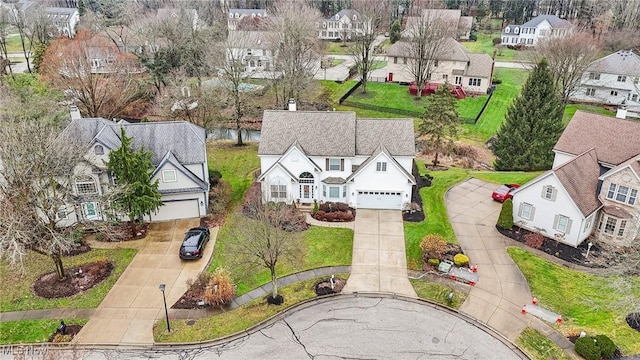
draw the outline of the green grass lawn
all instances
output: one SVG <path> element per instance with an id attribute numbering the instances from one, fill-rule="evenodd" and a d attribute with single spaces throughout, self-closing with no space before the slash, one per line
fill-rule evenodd
<path id="1" fill-rule="evenodd" d="M 245 146 L 239 147 L 235 146 L 235 141 L 217 141 L 213 142 L 208 142 L 207 149 L 209 167 L 222 173 L 222 181 L 227 182 L 231 187 L 232 192 L 231 201 L 233 206 L 241 202 L 247 190 L 251 185 L 253 181 L 253 173 L 260 168 L 260 162 L 257 153 L 257 143 L 249 143 Z"/>
<path id="2" fill-rule="evenodd" d="M 519 93 L 528 76 L 528 72 L 524 70 L 503 68 L 496 68 L 494 74 L 494 79 L 499 79 L 503 82 L 498 85 L 486 109 L 475 125 L 465 124 L 462 126 L 461 137 L 470 139 L 479 142 L 486 142 L 489 138 L 495 134 L 504 120 L 508 108 Z"/>
<path id="3" fill-rule="evenodd" d="M 502 172 L 474 171 L 458 168 L 450 168 L 445 171 L 428 172 L 422 161 L 416 159 L 421 176 L 427 173 L 433 177 L 432 186 L 420 189 L 420 194 L 422 198 L 426 219 L 421 222 L 404 222 L 404 229 L 408 267 L 414 269 L 421 269 L 421 251 L 418 244 L 426 234 L 440 234 L 450 243 L 456 244 L 457 242 L 446 212 L 444 196 L 448 189 L 470 177 L 474 177 L 497 184 L 511 182 L 523 184 L 540 174 L 540 172 Z"/>
<path id="4" fill-rule="evenodd" d="M 18 36 L 10 36 L 6 38 L 7 48 L 7 52 L 12 53 L 10 52 L 17 53 L 23 53 L 22 42 L 21 44 L 20 36 L 16 34 Z M 28 51 L 29 47 L 29 40 L 25 38 L 25 45 Z"/>
<path id="5" fill-rule="evenodd" d="M 302 233 L 305 255 L 300 265 L 282 261 L 278 262 L 277 271 L 279 277 L 304 270 L 327 266 L 351 264 L 353 241 L 353 231 L 349 229 L 313 226 Z M 236 284 L 238 296 L 270 282 L 270 274 L 267 268 L 261 268 L 251 273 L 242 272 L 237 269 L 229 268 L 233 279 Z M 229 262 L 226 257 L 231 255 L 225 253 L 225 244 L 235 240 L 230 235 L 231 228 L 242 225 L 234 222 L 242 218 L 234 217 L 229 217 L 219 232 L 216 241 L 215 257 L 209 269 L 211 271 L 218 267 L 225 267 Z"/>
<path id="6" fill-rule="evenodd" d="M 320 82 L 325 92 L 329 93 L 329 100 L 332 105 L 337 105 L 340 98 L 351 88 L 358 82 L 353 80 L 340 83 L 335 81 L 327 80 L 321 80 Z"/>
<path id="7" fill-rule="evenodd" d="M 570 357 L 556 344 L 551 340 L 533 328 L 526 328 L 519 336 L 516 340 L 517 345 L 522 349 L 530 356 L 532 360 L 547 360 L 551 359 L 562 360 L 570 360 Z"/>
<path id="8" fill-rule="evenodd" d="M 529 55 L 527 50 L 520 50 L 520 51 L 509 49 L 505 46 L 498 46 L 494 47 L 492 39 L 496 37 L 500 37 L 500 32 L 497 32 L 492 35 L 478 32 L 477 35 L 477 41 L 460 42 L 464 47 L 475 53 L 485 53 L 492 56 L 495 49 L 496 51 L 496 61 L 529 61 Z"/>
<path id="9" fill-rule="evenodd" d="M 442 305 L 457 309 L 463 304 L 466 298 L 466 293 L 456 290 L 451 287 L 436 283 L 420 279 L 410 279 L 410 281 L 419 298 L 430 300 Z M 448 294 L 453 292 L 452 302 L 448 300 Z"/>
<path id="10" fill-rule="evenodd" d="M 91 289 L 71 297 L 55 299 L 47 299 L 41 298 L 32 293 L 31 286 L 40 275 L 55 271 L 53 260 L 47 257 L 30 251 L 24 264 L 25 270 L 22 275 L 13 269 L 4 261 L 0 261 L 0 277 L 4 284 L 11 284 L 11 286 L 5 286 L 0 293 L 0 311 L 11 311 L 41 309 L 68 308 L 94 308 L 98 306 L 134 257 L 136 250 L 132 249 L 119 249 L 115 250 L 95 249 L 87 253 L 76 256 L 63 258 L 63 265 L 68 268 L 85 263 L 97 261 L 105 258 L 114 263 L 115 267 L 114 271 L 109 278 Z"/>
<path id="11" fill-rule="evenodd" d="M 171 333 L 166 333 L 166 321 L 160 320 L 154 326 L 154 341 L 159 342 L 192 342 L 218 338 L 247 329 L 268 318 L 273 316 L 302 301 L 316 297 L 313 287 L 321 278 L 316 278 L 281 287 L 279 292 L 284 298 L 284 302 L 281 306 L 268 305 L 264 299 L 256 299 L 242 306 L 215 316 L 199 319 L 193 325 L 186 325 L 187 320 L 171 320 Z M 349 274 L 338 274 L 335 276 L 346 279 Z"/>
<path id="12" fill-rule="evenodd" d="M 344 43 L 341 41 L 331 41 L 327 40 L 322 42 L 327 45 L 326 46 L 326 53 L 328 54 L 341 55 L 350 55 L 349 45 L 352 43 L 348 42 Z"/>
<path id="13" fill-rule="evenodd" d="M 0 344 L 19 344 L 42 343 L 47 342 L 49 338 L 55 331 L 60 323 L 59 319 L 38 319 L 36 320 L 28 320 L 1 322 L 2 331 L 0 331 Z M 67 325 L 85 325 L 89 319 L 71 319 L 64 319 Z"/>
<path id="14" fill-rule="evenodd" d="M 330 66 L 333 67 L 337 66 L 345 62 L 347 60 L 341 59 L 333 59 Z"/>
<path id="15" fill-rule="evenodd" d="M 577 110 L 581 110 L 593 113 L 610 116 L 615 116 L 615 112 L 609 110 L 602 107 L 593 105 L 585 104 L 568 104 L 565 109 L 563 116 L 563 124 L 566 126 Z"/>
<path id="16" fill-rule="evenodd" d="M 351 261 L 352 251 L 353 231 L 348 229 L 320 227 L 312 227 L 302 233 L 306 254 L 301 264 L 279 263 L 277 269 L 280 277 L 292 273 L 317 267 L 337 265 L 349 265 Z M 245 195 L 253 180 L 253 172 L 259 168 L 259 159 L 257 155 L 257 145 L 253 143 L 242 147 L 234 146 L 234 141 L 217 141 L 208 143 L 209 166 L 221 172 L 223 181 L 227 182 L 231 185 L 232 197 L 232 208 L 237 209 L 241 205 Z M 224 248 L 226 243 L 234 241 L 230 234 L 232 227 L 241 226 L 238 222 L 243 217 L 229 216 L 218 233 L 215 246 L 215 257 L 208 271 L 214 271 L 216 267 L 227 266 L 228 262 L 225 258 Z M 236 283 L 238 296 L 270 281 L 269 271 L 265 269 L 249 274 L 242 273 L 236 269 L 230 269 L 233 279 Z"/>
<path id="17" fill-rule="evenodd" d="M 640 354 L 640 333 L 630 328 L 626 323 L 625 319 L 627 312 L 618 307 L 624 297 L 626 302 L 632 301 L 636 303 L 640 300 L 640 280 L 637 276 L 627 278 L 633 285 L 629 291 L 622 293 L 613 291 L 612 285 L 617 278 L 610 276 L 599 276 L 587 274 L 560 266 L 535 256 L 519 248 L 508 248 L 508 252 L 523 273 L 533 293 L 539 300 L 540 305 L 562 315 L 564 320 L 563 324 L 557 327 L 564 334 L 585 331 L 590 335 L 604 334 L 611 338 L 625 355 Z"/>

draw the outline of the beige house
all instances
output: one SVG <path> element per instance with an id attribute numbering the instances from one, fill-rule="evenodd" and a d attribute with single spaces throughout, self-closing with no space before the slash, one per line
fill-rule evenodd
<path id="1" fill-rule="evenodd" d="M 415 28 L 419 23 L 422 17 L 424 22 L 429 23 L 439 22 L 441 28 L 446 28 L 452 35 L 455 34 L 456 39 L 463 40 L 467 40 L 470 38 L 473 19 L 471 16 L 461 16 L 461 10 L 445 9 L 423 9 L 422 12 L 421 17 L 416 16 L 408 17 L 406 22 L 405 29 L 402 33 L 402 37 L 411 38 Z"/>
<path id="2" fill-rule="evenodd" d="M 640 139 L 629 134 L 640 134 L 640 122 L 577 111 L 566 128 L 553 149 L 555 155 L 553 168 L 516 190 L 513 195 L 514 223 L 520 226 L 576 247 L 587 239 L 625 246 L 629 245 L 640 236 L 640 200 L 637 195 L 640 188 Z"/>
<path id="3" fill-rule="evenodd" d="M 491 84 L 491 79 L 493 64 L 493 59 L 487 54 L 472 53 L 455 40 L 451 38 L 447 38 L 442 45 L 439 53 L 434 60 L 434 66 L 429 81 L 440 83 L 448 82 L 452 84 L 460 85 L 468 93 L 486 93 Z M 415 81 L 411 71 L 414 62 L 411 55 L 411 43 L 407 41 L 400 41 L 390 46 L 387 56 L 388 81 L 407 83 Z"/>

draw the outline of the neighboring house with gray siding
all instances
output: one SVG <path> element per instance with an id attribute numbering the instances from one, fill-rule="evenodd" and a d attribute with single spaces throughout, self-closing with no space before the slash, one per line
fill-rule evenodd
<path id="1" fill-rule="evenodd" d="M 158 211 L 145 216 L 145 220 L 157 221 L 197 217 L 207 214 L 209 185 L 208 168 L 206 152 L 206 133 L 202 127 L 183 121 L 129 123 L 123 120 L 115 122 L 101 118 L 81 118 L 76 108 L 72 108 L 72 120 L 64 131 L 68 135 L 77 137 L 86 148 L 85 160 L 76 166 L 73 176 L 75 202 L 69 203 L 59 213 L 62 217 L 59 223 L 66 226 L 80 222 L 109 220 L 109 206 L 101 201 L 115 184 L 113 177 L 108 173 L 106 164 L 110 152 L 118 149 L 121 144 L 121 128 L 125 129 L 127 136 L 132 138 L 132 147 L 136 150 L 142 148 L 152 153 L 151 160 L 154 166 L 151 181 L 158 181 L 163 204 Z"/>
<path id="2" fill-rule="evenodd" d="M 270 201 L 291 203 L 295 201 L 305 204 L 330 201 L 346 203 L 355 208 L 402 209 L 410 205 L 413 187 L 416 183 L 412 170 L 415 154 L 415 140 L 412 119 L 357 119 L 355 112 L 319 111 L 294 111 L 294 104 L 290 111 L 268 110 L 264 112 L 258 155 L 261 163 L 261 174 L 258 180 L 261 184 L 263 201 Z"/>
<path id="3" fill-rule="evenodd" d="M 516 190 L 513 195 L 514 212 L 514 224 L 576 247 L 591 236 L 593 241 L 601 241 L 616 245 L 628 246 L 638 239 L 640 230 L 640 200 L 637 195 L 640 188 L 640 138 L 628 134 L 640 134 L 640 123 L 633 121 L 584 112 L 579 110 L 575 114 L 554 147 L 555 156 L 553 168 Z"/>

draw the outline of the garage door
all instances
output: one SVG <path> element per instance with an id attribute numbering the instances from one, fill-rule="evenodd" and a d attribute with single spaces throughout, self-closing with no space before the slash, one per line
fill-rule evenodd
<path id="1" fill-rule="evenodd" d="M 156 214 L 152 214 L 151 219 L 153 221 L 158 221 L 189 218 L 195 218 L 200 216 L 198 201 L 197 199 L 190 199 L 186 200 L 181 200 L 165 201 Z"/>
<path id="2" fill-rule="evenodd" d="M 358 191 L 357 202 L 357 208 L 384 209 L 401 209 L 402 201 L 402 192 L 384 191 Z"/>

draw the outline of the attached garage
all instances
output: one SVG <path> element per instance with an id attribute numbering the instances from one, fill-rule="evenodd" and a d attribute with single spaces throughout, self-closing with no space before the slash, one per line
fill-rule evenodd
<path id="1" fill-rule="evenodd" d="M 151 220 L 155 221 L 172 220 L 176 219 L 195 218 L 200 217 L 200 213 L 198 199 L 187 199 L 183 200 L 173 200 L 165 201 L 158 211 L 158 212 L 151 215 Z"/>
<path id="2" fill-rule="evenodd" d="M 357 200 L 357 208 L 382 209 L 396 209 L 400 210 L 402 205 L 402 192 L 384 191 L 358 191 Z"/>

